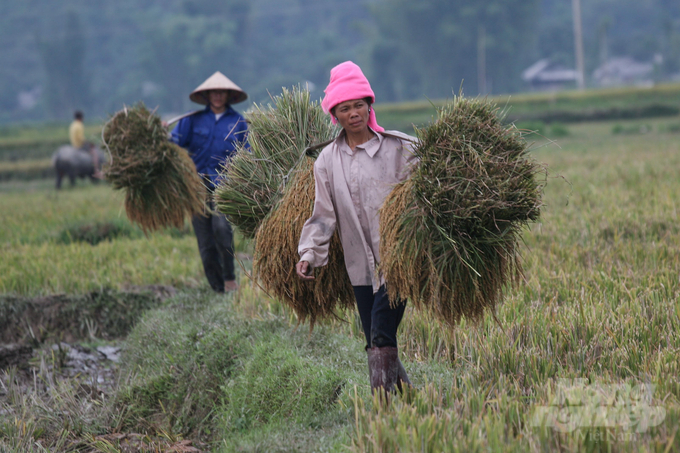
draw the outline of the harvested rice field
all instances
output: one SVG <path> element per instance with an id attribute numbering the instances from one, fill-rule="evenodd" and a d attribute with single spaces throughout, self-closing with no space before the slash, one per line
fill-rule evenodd
<path id="1" fill-rule="evenodd" d="M 67 451 L 105 452 L 122 451 L 412 452 L 467 451 L 680 452 L 680 179 L 680 117 L 655 119 L 569 124 L 553 136 L 550 127 L 537 136 L 530 155 L 550 169 L 539 221 L 524 232 L 521 250 L 524 278 L 516 288 L 506 288 L 496 313 L 500 325 L 487 315 L 476 326 L 464 320 L 454 329 L 408 307 L 399 335 L 401 359 L 417 389 L 383 407 L 371 397 L 361 327 L 351 310 L 342 319 L 317 322 L 313 331 L 299 325 L 293 312 L 249 282 L 252 250 L 246 239 L 237 241 L 239 292 L 227 296 L 213 295 L 205 283 L 191 226 L 150 233 L 148 237 L 125 218 L 124 196 L 107 185 L 79 184 L 55 194 L 51 181 L 9 180 L 0 184 L 0 319 L 15 319 L 0 348 L 0 451 L 20 452 Z M 27 318 L 49 302 L 39 323 Z M 164 288 L 163 297 L 154 296 L 154 288 Z M 68 308 L 74 316 L 57 316 Z M 102 351 L 116 351 L 115 360 Z"/>

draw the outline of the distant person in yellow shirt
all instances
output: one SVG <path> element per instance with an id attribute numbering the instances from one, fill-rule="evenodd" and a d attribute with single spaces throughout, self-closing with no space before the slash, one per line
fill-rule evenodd
<path id="1" fill-rule="evenodd" d="M 78 150 L 81 150 L 89 152 L 92 158 L 93 167 L 95 170 L 94 177 L 101 179 L 103 179 L 102 173 L 98 170 L 99 166 L 99 157 L 95 149 L 94 144 L 85 141 L 84 127 L 83 120 L 84 114 L 80 111 L 76 111 L 74 114 L 74 119 L 69 128 L 69 136 L 72 147 Z"/>
<path id="2" fill-rule="evenodd" d="M 79 149 L 84 149 L 85 140 L 83 120 L 83 113 L 80 111 L 76 111 L 74 115 L 74 120 L 71 124 L 69 128 L 69 136 L 71 144 L 74 148 Z"/>

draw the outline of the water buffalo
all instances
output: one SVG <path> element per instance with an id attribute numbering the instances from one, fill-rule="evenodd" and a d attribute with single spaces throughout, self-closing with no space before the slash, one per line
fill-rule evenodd
<path id="1" fill-rule="evenodd" d="M 71 186 L 74 186 L 76 177 L 84 178 L 89 177 L 95 184 L 98 180 L 95 176 L 95 171 L 101 171 L 102 165 L 107 161 L 107 157 L 98 147 L 94 147 L 94 152 L 97 153 L 98 159 L 97 169 L 95 170 L 93 163 L 93 156 L 89 151 L 81 149 L 76 149 L 69 145 L 65 145 L 58 148 L 52 156 L 52 163 L 55 169 L 57 177 L 56 182 L 56 188 L 60 189 L 63 176 L 68 176 L 70 180 Z"/>

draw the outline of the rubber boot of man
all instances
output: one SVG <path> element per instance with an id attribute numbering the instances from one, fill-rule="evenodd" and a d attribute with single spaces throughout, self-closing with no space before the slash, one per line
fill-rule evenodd
<path id="1" fill-rule="evenodd" d="M 386 396 L 392 393 L 396 393 L 396 386 L 401 387 L 399 377 L 399 368 L 398 349 L 395 347 L 367 348 L 368 361 L 371 387 L 372 393 L 379 391 Z"/>

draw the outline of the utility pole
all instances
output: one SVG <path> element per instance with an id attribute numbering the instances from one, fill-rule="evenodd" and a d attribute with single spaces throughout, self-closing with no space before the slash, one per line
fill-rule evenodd
<path id="1" fill-rule="evenodd" d="M 486 73 L 486 37 L 485 28 L 483 24 L 478 27 L 478 41 L 477 45 L 478 69 L 478 90 L 479 94 L 483 95 L 487 94 Z"/>
<path id="2" fill-rule="evenodd" d="M 599 32 L 599 56 L 600 64 L 605 64 L 608 59 L 608 30 L 610 25 L 610 21 L 608 17 L 600 21 Z"/>
<path id="3" fill-rule="evenodd" d="M 575 46 L 575 53 L 577 76 L 577 84 L 579 89 L 581 90 L 585 89 L 585 77 L 584 64 L 583 45 L 582 32 L 581 13 L 580 0 L 572 0 L 573 19 Z"/>

